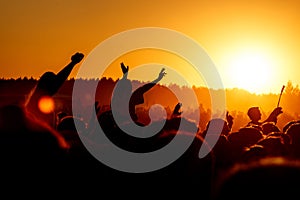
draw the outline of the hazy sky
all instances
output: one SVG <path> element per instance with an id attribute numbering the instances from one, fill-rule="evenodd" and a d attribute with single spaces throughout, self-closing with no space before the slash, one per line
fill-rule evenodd
<path id="1" fill-rule="evenodd" d="M 255 92 L 280 92 L 281 86 L 291 80 L 295 85 L 300 83 L 299 74 L 300 56 L 300 1 L 294 0 L 254 0 L 250 1 L 236 0 L 197 0 L 193 1 L 165 0 L 140 1 L 136 0 L 41 0 L 12 0 L 6 1 L 0 0 L 0 21 L 1 29 L 0 36 L 1 44 L 0 51 L 1 59 L 0 63 L 1 77 L 10 78 L 24 77 L 24 76 L 37 78 L 44 72 L 48 70 L 56 72 L 68 63 L 72 54 L 78 51 L 83 53 L 87 56 L 96 46 L 106 39 L 120 32 L 135 28 L 150 27 L 159 27 L 171 29 L 182 33 L 194 39 L 204 48 L 215 64 L 226 88 L 240 87 Z M 71 77 L 75 76 L 80 65 L 75 67 Z M 115 76 L 119 76 L 119 65 Z"/>

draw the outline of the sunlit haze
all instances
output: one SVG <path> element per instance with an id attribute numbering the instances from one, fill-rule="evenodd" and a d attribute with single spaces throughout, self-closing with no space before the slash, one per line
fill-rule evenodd
<path id="1" fill-rule="evenodd" d="M 265 52 L 253 51 L 248 51 L 244 52 L 240 51 L 231 56 L 230 61 L 227 67 L 228 68 L 226 77 L 231 77 L 232 84 L 238 87 L 243 88 L 251 92 L 262 93 L 267 90 L 272 91 L 273 84 L 280 76 L 279 72 L 279 68 L 273 63 L 273 59 Z"/>

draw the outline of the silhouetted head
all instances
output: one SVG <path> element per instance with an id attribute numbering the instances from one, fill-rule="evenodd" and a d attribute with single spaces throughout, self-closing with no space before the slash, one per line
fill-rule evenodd
<path id="1" fill-rule="evenodd" d="M 236 145 L 242 148 L 245 147 L 249 147 L 255 144 L 260 140 L 264 137 L 263 136 L 262 132 L 257 129 L 253 127 L 244 127 L 240 129 L 238 130 L 240 131 L 232 133 L 228 135 L 228 139 L 229 141 L 232 145 Z"/>
<path id="2" fill-rule="evenodd" d="M 261 118 L 261 113 L 259 107 L 251 107 L 250 109 L 249 107 L 247 114 L 252 121 L 254 122 L 258 122 Z"/>
<path id="3" fill-rule="evenodd" d="M 221 178 L 218 184 L 217 191 L 213 194 L 216 194 L 213 199 L 217 200 L 226 199 L 293 199 L 297 196 L 299 196 L 299 185 L 297 184 L 300 178 L 300 168 L 299 161 L 295 161 L 297 162 L 287 160 L 282 157 L 272 157 L 253 161 L 249 163 L 244 164 L 238 163 L 225 173 L 224 171 L 224 177 Z"/>
<path id="4" fill-rule="evenodd" d="M 257 142 L 258 145 L 262 145 L 264 148 L 268 156 L 285 156 L 287 152 L 286 149 L 287 151 L 284 140 L 281 136 L 269 136 L 265 138 L 264 138 Z"/>
<path id="5" fill-rule="evenodd" d="M 263 158 L 267 156 L 267 153 L 265 149 L 262 145 L 255 144 L 249 147 L 245 148 L 241 159 L 244 162 L 249 162 Z"/>
<path id="6" fill-rule="evenodd" d="M 60 112 L 58 112 L 57 115 L 57 119 L 60 121 L 62 118 L 67 116 L 67 113 L 62 111 Z"/>
<path id="7" fill-rule="evenodd" d="M 280 129 L 276 126 L 274 122 L 266 122 L 262 124 L 262 131 L 264 135 L 266 135 L 272 132 L 280 132 Z"/>
<path id="8" fill-rule="evenodd" d="M 215 118 L 213 119 L 212 119 L 208 122 L 206 126 L 206 130 L 204 131 L 204 135 L 206 135 L 209 128 L 210 133 L 215 134 L 219 134 L 228 135 L 230 131 L 230 129 L 227 123 L 224 119 L 219 118 Z"/>
<path id="9" fill-rule="evenodd" d="M 53 72 L 47 71 L 49 72 L 45 72 L 40 78 L 37 85 L 37 89 L 42 90 L 49 92 L 50 97 L 51 96 L 56 93 L 56 86 L 55 88 L 53 84 L 56 83 L 56 76 Z"/>
<path id="10" fill-rule="evenodd" d="M 286 131 L 286 134 L 290 136 L 291 140 L 291 143 L 294 144 L 300 144 L 300 123 L 296 123 L 292 124 Z"/>
<path id="11" fill-rule="evenodd" d="M 57 130 L 60 131 L 71 131 L 84 132 L 86 128 L 86 126 L 84 122 L 80 119 L 76 117 L 72 116 L 66 116 L 62 118 L 60 122 L 57 126 Z"/>
<path id="12" fill-rule="evenodd" d="M 290 121 L 284 125 L 283 130 L 284 134 L 286 132 L 289 127 L 293 124 L 298 123 L 300 123 L 300 120 L 293 120 L 291 121 Z"/>

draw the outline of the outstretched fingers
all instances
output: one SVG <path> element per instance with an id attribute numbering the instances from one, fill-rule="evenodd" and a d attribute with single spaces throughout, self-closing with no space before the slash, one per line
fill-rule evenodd
<path id="1" fill-rule="evenodd" d="M 165 72 L 165 68 L 162 68 L 159 74 L 159 78 L 161 79 L 168 73 Z"/>
<path id="2" fill-rule="evenodd" d="M 129 66 L 125 66 L 123 62 L 121 63 L 121 67 L 123 74 L 124 74 L 128 73 L 129 69 Z"/>

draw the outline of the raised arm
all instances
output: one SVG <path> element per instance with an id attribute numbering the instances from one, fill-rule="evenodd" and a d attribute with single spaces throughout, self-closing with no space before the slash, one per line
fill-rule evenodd
<path id="1" fill-rule="evenodd" d="M 148 91 L 153 87 L 166 75 L 165 68 L 162 68 L 157 78 L 151 82 L 144 85 L 138 88 L 133 92 L 129 102 L 129 111 L 132 118 L 135 118 L 136 114 L 135 113 L 135 106 L 144 103 L 144 94 Z"/>
<path id="2" fill-rule="evenodd" d="M 151 82 L 156 84 L 157 83 L 166 75 L 165 68 L 162 68 L 157 78 L 158 79 L 156 79 Z"/>
<path id="3" fill-rule="evenodd" d="M 81 61 L 84 55 L 81 53 L 75 53 L 71 58 L 71 62 L 66 66 L 59 72 L 56 74 L 54 73 L 49 71 L 44 73 L 39 80 L 36 86 L 32 89 L 28 95 L 28 97 L 25 102 L 25 106 L 28 111 L 32 112 L 39 113 L 38 104 L 39 101 L 41 97 L 46 96 L 53 96 L 59 89 L 68 77 L 72 70 L 75 65 Z"/>
<path id="4" fill-rule="evenodd" d="M 123 79 L 127 79 L 129 68 L 129 66 L 125 66 L 123 62 L 121 63 L 121 67 L 123 74 Z"/>
<path id="5" fill-rule="evenodd" d="M 276 107 L 271 113 L 269 116 L 264 122 L 274 122 L 276 125 L 277 121 L 277 118 L 282 112 L 283 114 L 282 107 Z"/>
<path id="6" fill-rule="evenodd" d="M 182 103 L 178 102 L 180 103 L 177 103 L 174 109 L 171 117 L 173 118 L 174 117 L 180 117 L 182 113 L 182 111 L 180 111 L 181 107 L 182 107 Z"/>
<path id="7" fill-rule="evenodd" d="M 162 68 L 158 76 L 158 78 L 149 83 L 146 84 L 140 87 L 133 92 L 132 99 L 138 99 L 135 101 L 139 102 L 135 105 L 143 103 L 144 101 L 143 95 L 159 82 L 162 78 L 166 75 L 165 68 Z"/>
<path id="8" fill-rule="evenodd" d="M 233 124 L 233 119 L 234 119 L 232 115 L 231 116 L 227 110 L 226 115 L 226 120 L 228 124 L 228 126 L 231 132 Z"/>
<path id="9" fill-rule="evenodd" d="M 60 71 L 58 72 L 56 76 L 57 77 L 56 81 L 58 82 L 54 85 L 59 88 L 65 81 L 68 77 L 76 64 L 77 64 L 83 59 L 84 55 L 81 53 L 78 52 L 71 56 L 71 62 L 67 65 Z"/>

